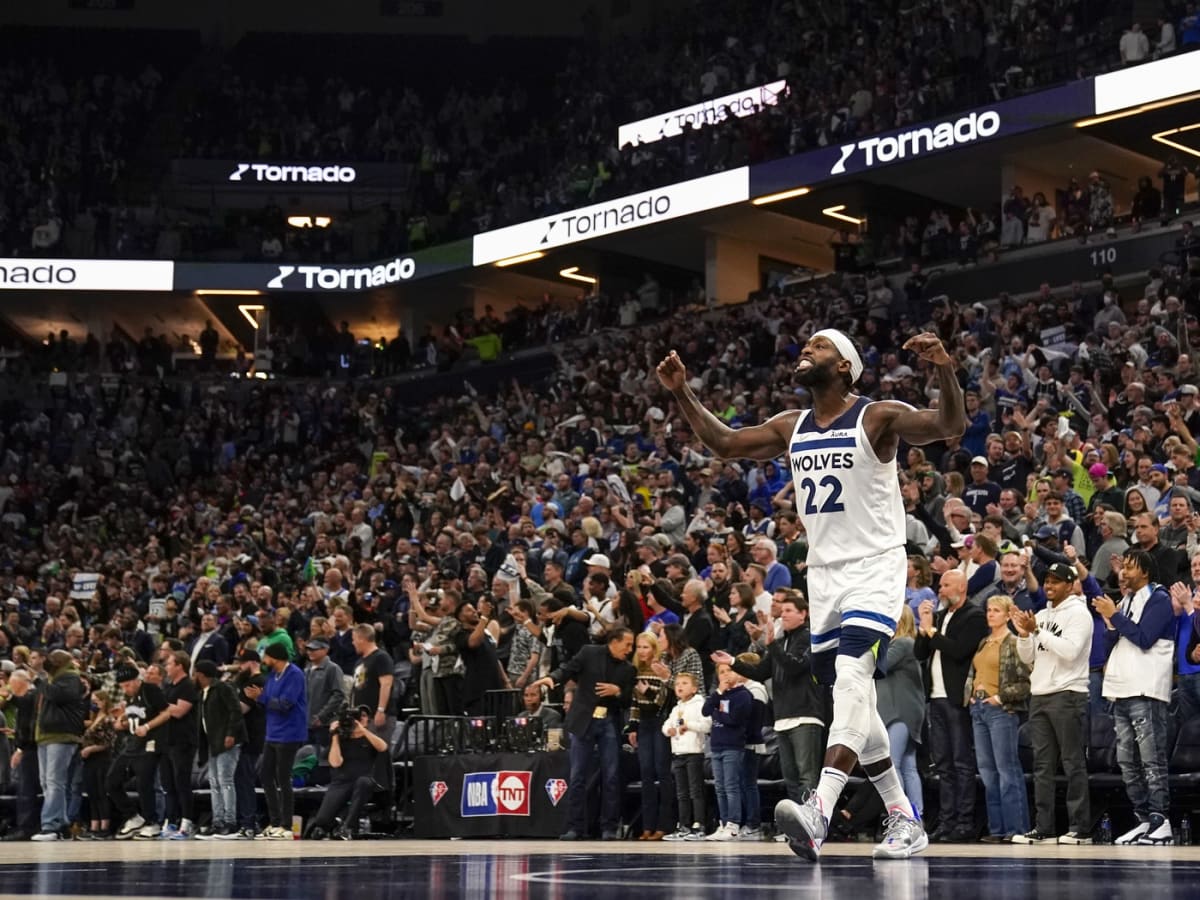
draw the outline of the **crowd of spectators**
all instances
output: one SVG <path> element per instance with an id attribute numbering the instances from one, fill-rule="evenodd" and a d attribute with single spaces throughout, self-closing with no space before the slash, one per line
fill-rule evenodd
<path id="1" fill-rule="evenodd" d="M 1080 3 L 919 4 L 899 12 L 873 1 L 841 6 L 776 1 L 767 9 L 698 0 L 693 15 L 653 21 L 643 32 L 601 35 L 536 55 L 527 80 L 469 74 L 430 87 L 415 71 L 399 82 L 381 66 L 330 58 L 322 75 L 294 71 L 295 42 L 256 44 L 253 35 L 211 77 L 188 107 L 175 155 L 238 159 L 388 162 L 407 172 L 393 206 L 369 215 L 373 253 L 412 249 L 635 191 L 862 136 L 1132 62 L 1103 42 L 1107 9 Z M 48 61 L 12 61 L 6 83 L 9 128 L 36 135 L 46 146 L 14 150 L 0 236 L 3 252 L 53 252 L 65 227 L 79 235 L 70 250 L 81 255 L 191 255 L 235 247 L 252 259 L 291 249 L 313 258 L 336 259 L 350 245 L 346 222 L 313 234 L 289 231 L 270 210 L 251 216 L 165 208 L 132 195 L 128 185 L 151 174 L 129 170 L 130 156 L 150 120 L 163 78 L 153 67 L 129 76 L 99 66 L 92 77 L 59 78 Z M 762 112 L 645 145 L 617 147 L 618 124 L 781 79 L 788 81 L 788 94 Z M 1195 13 L 1179 10 L 1155 26 L 1155 57 L 1195 46 Z M 1047 204 L 1058 208 L 1060 228 L 1106 227 L 1102 204 L 1070 202 L 1071 188 Z M 1005 211 L 974 212 L 967 226 L 977 244 L 1014 242 Z M 948 241 L 958 249 L 960 224 L 955 222 Z M 1047 226 L 1035 215 L 1034 240 Z"/>
<path id="2" fill-rule="evenodd" d="M 63 252 L 64 229 L 69 225 L 88 235 L 84 255 L 127 255 L 125 221 L 114 208 L 121 180 L 127 176 L 130 160 L 155 108 L 164 78 L 151 64 L 131 75 L 106 70 L 77 76 L 62 72 L 51 58 L 33 59 L 9 58 L 0 70 L 0 170 L 4 175 L 0 204 L 0 253 L 50 255 Z"/>
<path id="3" fill-rule="evenodd" d="M 644 716 L 665 715 L 685 670 L 701 694 L 774 681 L 777 736 L 745 742 L 775 749 L 790 793 L 812 785 L 815 743 L 794 730 L 821 721 L 820 695 L 789 716 L 772 645 L 802 647 L 805 539 L 796 522 L 786 464 L 711 459 L 656 383 L 653 367 L 668 349 L 678 349 L 706 406 L 735 428 L 807 402 L 791 375 L 805 337 L 826 324 L 853 332 L 865 350 L 861 392 L 923 406 L 936 402 L 936 379 L 900 348 L 908 335 L 929 327 L 944 337 L 960 367 L 970 424 L 961 440 L 902 450 L 916 656 L 939 605 L 984 604 L 1002 593 L 1021 611 L 1038 611 L 1052 565 L 1083 566 L 1103 590 L 1117 592 L 1128 540 L 1150 553 L 1178 608 L 1176 727 L 1194 718 L 1191 610 L 1197 491 L 1199 245 L 1185 227 L 1178 266 L 1154 271 L 1138 294 L 1121 297 L 1112 282 L 967 307 L 929 298 L 918 273 L 893 289 L 885 280 L 848 275 L 737 307 L 682 311 L 631 327 L 591 332 L 564 318 L 557 372 L 544 382 L 428 399 L 371 380 L 241 381 L 73 374 L 64 385 L 10 372 L 1 382 L 0 487 L 0 656 L 19 763 L 3 772 L 34 810 L 30 759 L 44 764 L 42 819 L 14 822 L 13 835 L 59 835 L 81 816 L 72 747 L 84 744 L 91 834 L 200 834 L 188 776 L 197 750 L 217 759 L 235 746 L 244 762 L 207 766 L 216 803 L 210 836 L 247 836 L 250 828 L 282 840 L 292 823 L 288 772 L 332 759 L 331 749 L 295 758 L 302 744 L 321 748 L 340 703 L 366 723 L 339 719 L 356 736 L 355 765 L 319 819 L 323 833 L 345 836 L 359 827 L 347 810 L 386 786 L 372 766 L 402 709 L 477 713 L 488 689 L 570 681 L 572 658 L 596 640 L 623 648 L 622 626 L 657 638 L 637 674 L 661 705 L 643 708 L 633 731 L 645 737 Z M 759 835 L 747 786 L 722 762 L 719 835 Z M 944 809 L 968 802 L 945 792 L 975 761 L 934 749 Z M 34 729 L 19 699 L 32 691 L 67 711 Z M 219 742 L 195 729 L 209 696 L 224 709 Z M 1104 714 L 1104 643 L 1096 642 L 1090 706 Z M 695 829 L 661 805 L 648 835 Z M 262 664 L 291 685 L 287 696 L 257 694 Z M 900 753 L 920 739 L 927 695 L 921 690 Z M 260 821 L 245 791 L 259 778 L 268 798 L 269 822 Z M 658 759 L 647 753 L 642 776 L 671 784 Z M 239 693 L 237 700 L 203 693 L 225 677 Z M 353 682 L 338 695 L 339 677 L 319 674 L 330 661 Z M 160 810 L 152 784 L 155 769 L 170 800 Z M 127 776 L 141 795 L 135 808 L 124 793 Z M 929 726 L 931 747 L 945 746 L 937 725 Z M 965 840 L 966 821 L 941 834 Z M 188 700 L 190 672 L 203 695 Z"/>
<path id="4" fill-rule="evenodd" d="M 919 4 L 901 12 L 871 1 L 837 7 L 777 1 L 767 9 L 702 0 L 689 16 L 658 20 L 642 33 L 599 36 L 571 49 L 547 92 L 508 82 L 458 86 L 428 97 L 412 85 L 377 87 L 352 76 L 309 77 L 225 70 L 208 106 L 196 109 L 185 153 L 220 158 L 343 159 L 400 163 L 412 171 L 411 200 L 394 235 L 414 248 L 596 201 L 893 128 L 1118 65 L 1119 56 L 1096 45 L 1104 11 L 1085 4 Z M 617 125 L 781 79 L 789 83 L 787 95 L 759 114 L 650 144 L 617 146 Z"/>

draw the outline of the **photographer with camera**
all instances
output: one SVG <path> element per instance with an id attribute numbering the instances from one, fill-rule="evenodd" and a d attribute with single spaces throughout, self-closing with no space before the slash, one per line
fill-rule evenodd
<path id="1" fill-rule="evenodd" d="M 369 729 L 372 710 L 367 704 L 357 708 L 345 707 L 330 728 L 331 740 L 329 763 L 334 772 L 321 805 L 311 825 L 310 837 L 326 835 L 339 840 L 352 840 L 361 812 L 376 792 L 384 790 L 383 779 L 378 778 L 377 766 L 380 760 L 387 760 L 387 742 Z M 342 825 L 332 828 L 339 814 L 344 811 Z"/>

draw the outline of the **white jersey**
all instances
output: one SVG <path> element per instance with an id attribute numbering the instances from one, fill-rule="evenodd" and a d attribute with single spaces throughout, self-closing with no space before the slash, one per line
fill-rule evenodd
<path id="1" fill-rule="evenodd" d="M 795 488 L 797 511 L 807 533 L 809 546 L 808 565 L 823 566 L 875 556 L 906 545 L 905 517 L 895 460 L 885 463 L 878 461 L 863 425 L 863 414 L 871 400 L 861 397 L 825 430 L 817 427 L 811 410 L 801 413 L 789 444 L 789 460 Z"/>

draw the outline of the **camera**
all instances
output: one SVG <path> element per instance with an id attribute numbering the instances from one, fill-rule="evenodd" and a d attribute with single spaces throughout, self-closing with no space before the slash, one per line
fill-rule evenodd
<path id="1" fill-rule="evenodd" d="M 338 726 L 337 733 L 347 739 L 353 735 L 362 714 L 362 710 L 350 707 L 346 707 L 340 711 L 338 719 Z"/>

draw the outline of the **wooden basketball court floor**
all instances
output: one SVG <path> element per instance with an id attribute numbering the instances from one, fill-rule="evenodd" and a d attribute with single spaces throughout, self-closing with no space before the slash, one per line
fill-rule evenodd
<path id="1" fill-rule="evenodd" d="M 872 860 L 870 844 L 829 844 L 818 865 L 799 860 L 784 845 L 771 843 L 674 844 L 477 840 L 430 841 L 391 840 L 355 842 L 82 842 L 0 844 L 0 896 L 29 898 L 277 898 L 502 897 L 578 900 L 585 898 L 684 897 L 688 898 L 797 896 L 819 900 L 908 900 L 935 896 L 962 900 L 1062 900 L 1092 897 L 1137 900 L 1192 900 L 1200 895 L 1200 847 L 1157 848 L 959 845 L 939 845 L 908 861 Z"/>

